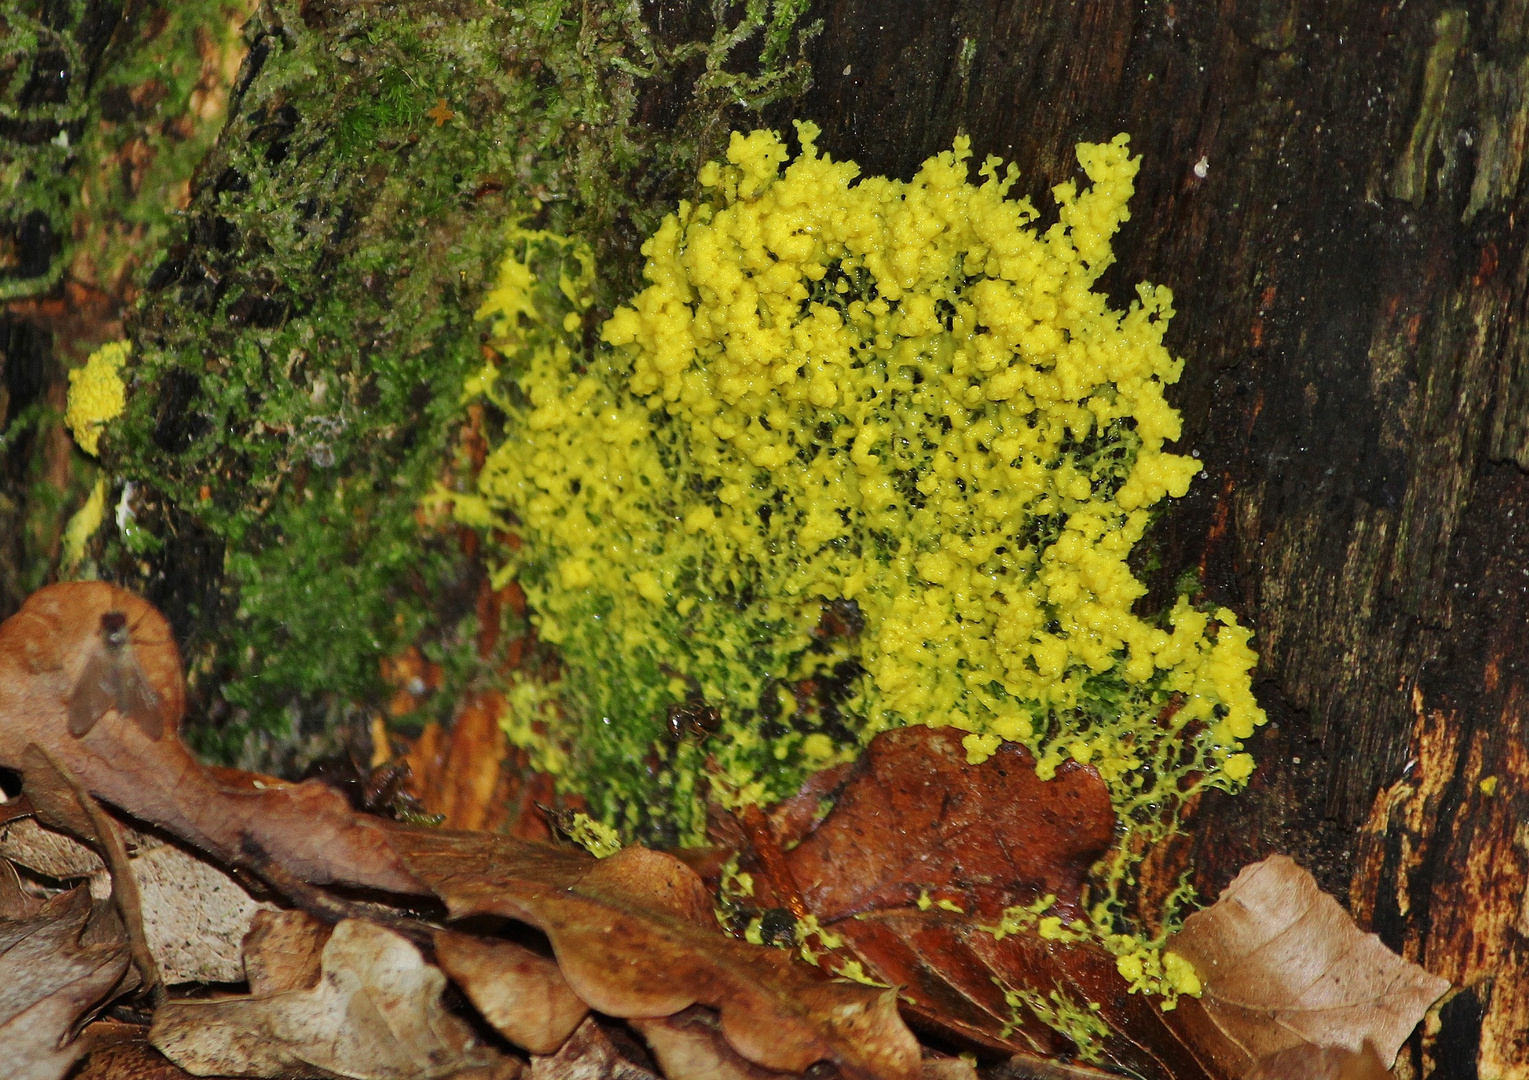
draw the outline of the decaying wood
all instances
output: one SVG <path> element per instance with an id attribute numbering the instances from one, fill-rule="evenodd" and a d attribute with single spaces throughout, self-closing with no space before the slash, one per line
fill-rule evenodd
<path id="1" fill-rule="evenodd" d="M 1073 175 L 1072 143 L 1128 131 L 1144 166 L 1107 286 L 1122 298 L 1142 278 L 1173 287 L 1178 306 L 1168 344 L 1189 361 L 1173 399 L 1185 414 L 1184 446 L 1200 452 L 1208 474 L 1154 529 L 1160 602 L 1182 570 L 1199 568 L 1208 596 L 1232 604 L 1258 631 L 1260 698 L 1272 722 L 1252 743 L 1261 767 L 1247 794 L 1204 800 L 1193 847 L 1199 889 L 1214 897 L 1241 865 L 1273 852 L 1289 852 L 1389 945 L 1464 988 L 1442 1006 L 1437 1032 L 1403 1050 L 1402 1076 L 1476 1066 L 1482 1075 L 1529 1076 L 1529 939 L 1516 924 L 1529 878 L 1529 849 L 1514 842 L 1529 820 L 1529 529 L 1529 353 L 1524 314 L 1529 242 L 1522 167 L 1529 116 L 1529 7 L 1520 0 L 1467 4 L 1274 0 L 1067 3 L 973 0 L 941 5 L 852 1 L 824 7 L 827 28 L 814 47 L 815 87 L 794 110 L 824 126 L 820 145 L 874 173 L 909 176 L 924 157 L 969 131 L 976 157 L 992 152 L 1019 162 L 1022 188 L 1045 207 L 1049 186 Z"/>

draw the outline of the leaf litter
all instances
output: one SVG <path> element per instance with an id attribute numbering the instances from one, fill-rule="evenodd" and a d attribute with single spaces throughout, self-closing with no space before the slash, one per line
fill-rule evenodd
<path id="1" fill-rule="evenodd" d="M 890 1080 L 1022 1077 L 1267 1078 L 1285 1074 L 1360 1080 L 1379 1076 L 1443 984 L 1365 938 L 1332 899 L 1273 860 L 1247 868 L 1217 904 L 1190 918 L 1172 946 L 1201 972 L 1205 994 L 1169 1014 L 1129 988 L 1111 955 L 1089 941 L 993 931 L 1006 909 L 1040 903 L 1065 920 L 1080 915 L 1089 867 L 1113 844 L 1116 823 L 1097 773 L 1074 763 L 1042 783 L 1025 748 L 1006 743 L 982 766 L 967 764 L 957 731 L 912 727 L 878 735 L 858 762 L 822 773 L 780 806 L 719 817 L 722 848 L 683 857 L 631 846 L 605 858 L 527 836 L 556 835 L 503 805 L 516 797 L 489 698 L 464 703 L 462 733 L 431 761 L 486 747 L 485 761 L 456 779 L 437 761 L 429 770 L 448 795 L 424 800 L 459 823 L 491 825 L 520 835 L 423 827 L 367 814 L 319 779 L 294 783 L 201 765 L 177 737 L 185 699 L 178 652 L 162 616 L 138 597 L 99 582 L 44 588 L 0 628 L 0 766 L 21 773 L 24 793 L 0 812 L 0 854 L 20 857 L 23 877 L 0 862 L 0 942 L 23 926 L 32 952 L 0 955 L 0 1046 L 25 1046 L 26 1080 L 58 1077 L 98 1041 L 74 1038 L 85 1019 L 114 1001 L 149 1019 L 152 1042 L 191 1075 L 572 1080 L 577 1077 L 755 1080 L 800 1074 Z M 715 887 L 730 855 L 761 872 L 752 903 L 782 905 L 791 949 L 755 945 L 723 931 L 730 898 Z M 143 1026 L 96 1023 L 92 1031 L 139 1034 L 90 1056 L 79 1075 L 101 1080 L 121 1075 L 186 1075 L 143 1045 Z M 382 754 L 360 784 L 393 797 L 402 769 Z M 36 971 L 5 980 L 5 966 L 25 956 Z M 157 983 L 193 985 L 144 997 Z M 26 1043 L 5 1038 L 25 1018 Z M 75 882 L 92 877 L 103 902 Z M 170 959 L 175 935 L 189 955 Z"/>
<path id="2" fill-rule="evenodd" d="M 1243 868 L 1214 904 L 1190 916 L 1172 944 L 1175 950 L 1192 962 L 1206 985 L 1193 1016 L 1200 1036 L 1234 1075 L 1256 1072 L 1261 1063 L 1283 1054 L 1317 1060 L 1327 1048 L 1361 1056 L 1368 1046 L 1387 1069 L 1428 1008 L 1450 988 L 1447 980 L 1431 975 L 1385 948 L 1376 935 L 1362 932 L 1333 897 L 1321 892 L 1311 875 L 1286 856 L 1277 855 Z"/>

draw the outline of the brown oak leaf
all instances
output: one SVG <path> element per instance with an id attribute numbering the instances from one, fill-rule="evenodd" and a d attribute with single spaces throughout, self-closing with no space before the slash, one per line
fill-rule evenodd
<path id="1" fill-rule="evenodd" d="M 978 1045 L 1024 1055 L 1030 1060 L 1082 1055 L 1148 1080 L 1201 1080 L 1220 1076 L 1209 1057 L 1182 1034 L 1154 1000 L 1129 992 L 1129 984 L 1119 975 L 1114 957 L 1092 943 L 1049 940 L 1030 932 L 999 936 L 959 914 L 938 910 L 903 909 L 862 915 L 835 923 L 833 929 L 876 977 L 900 986 L 912 1017 L 926 1027 L 962 1036 Z M 1099 1021 L 1088 1040 L 1077 1046 L 1053 1030 L 1039 1013 L 1062 1014 L 1067 1010 Z M 1017 1004 L 1009 1001 L 1006 990 L 1020 994 Z"/>
<path id="2" fill-rule="evenodd" d="M 1043 782 L 1026 747 L 1006 742 L 982 764 L 970 764 L 958 729 L 912 727 L 879 734 L 847 774 L 833 810 L 785 858 L 807 906 L 877 981 L 897 987 L 911 1022 L 982 1047 L 1027 1056 L 1038 1067 L 1047 1059 L 1081 1051 L 1158 1080 L 1186 1080 L 1208 1076 L 1207 1064 L 1166 1022 L 1156 1004 L 1130 992 L 1111 955 L 1085 942 L 1063 943 L 1024 932 L 999 939 L 985 927 L 998 923 L 1005 908 L 1053 896 L 1048 913 L 1068 921 L 1079 916 L 1081 885 L 1089 869 L 1113 842 L 1115 821 L 1107 790 L 1094 768 L 1069 762 Z M 1104 1022 L 1082 1047 L 1059 1034 L 1040 1013 L 1058 1013 L 1053 993 Z M 1005 991 L 1021 992 L 1041 1007 L 1010 1003 Z M 774 818 L 779 823 L 801 817 L 800 809 Z"/>
<path id="3" fill-rule="evenodd" d="M 946 899 L 974 916 L 996 920 L 1005 907 L 1029 902 L 1048 892 L 1058 898 L 1054 914 L 1075 917 L 1082 878 L 1114 838 L 1114 815 L 1105 786 L 1092 767 L 1069 762 L 1049 782 L 1038 779 L 1032 754 L 1020 744 L 1003 743 L 985 763 L 969 765 L 959 729 L 919 727 L 896 729 L 876 736 L 849 775 L 830 815 L 787 855 L 788 866 L 810 910 L 826 923 L 862 912 L 907 907 L 926 893 L 933 900 Z"/>
<path id="4" fill-rule="evenodd" d="M 1320 890 L 1312 876 L 1286 856 L 1280 855 L 1244 867 L 1213 905 L 1190 916 L 1171 947 L 1194 965 L 1204 985 L 1203 996 L 1184 1011 L 1184 1021 L 1234 1076 L 1251 1076 L 1264 1060 L 1301 1046 L 1341 1048 L 1359 1054 L 1368 1041 L 1387 1068 L 1430 1005 L 1448 990 L 1450 984 L 1388 950 L 1375 935 L 1362 932 L 1334 898 Z"/>
<path id="5" fill-rule="evenodd" d="M 393 842 L 410 874 L 429 885 L 455 919 L 490 913 L 528 923 L 547 934 L 566 982 L 592 1008 L 615 1017 L 661 1017 L 699 1003 L 719 1011 L 723 1036 L 746 1059 L 772 1070 L 799 1072 L 819 1061 L 832 1061 L 847 1078 L 910 1080 L 918 1071 L 919 1047 L 899 1016 L 891 992 L 834 983 L 780 951 L 748 945 L 719 933 L 705 886 L 689 868 L 675 858 L 634 846 L 601 861 L 574 851 L 482 834 L 456 834 L 397 826 Z"/>
<path id="6" fill-rule="evenodd" d="M 709 1010 L 694 1006 L 671 1016 L 651 1019 L 635 1018 L 630 1022 L 642 1035 L 661 1068 L 666 1080 L 786 1080 L 796 1074 L 765 1069 L 743 1058 L 732 1049 L 722 1035 L 716 1015 Z"/>
<path id="7" fill-rule="evenodd" d="M 83 886 L 55 896 L 21 919 L 0 918 L 0 1039 L 8 1080 L 57 1080 L 66 1074 L 84 1048 L 70 1039 L 83 1017 L 115 995 L 130 976 L 129 948 L 111 902 L 94 902 Z M 13 872 L 6 863 L 0 895 L 9 910 L 25 912 L 28 906 L 17 900 Z"/>
<path id="8" fill-rule="evenodd" d="M 267 860 L 279 863 L 286 873 L 315 884 L 342 883 L 397 893 L 418 894 L 424 890 L 400 867 L 377 820 L 352 813 L 343 796 L 317 781 L 245 789 L 226 784 L 191 755 L 176 733 L 185 705 L 179 654 L 166 621 L 150 604 L 133 594 L 103 582 L 69 582 L 49 586 L 31 595 L 18 613 L 0 625 L 0 765 L 27 772 L 29 746 L 39 747 L 92 795 L 168 831 L 227 866 L 259 869 Z M 126 633 L 115 654 L 136 673 L 120 686 L 100 674 L 102 642 L 115 633 Z M 91 688 L 90 699 L 105 709 L 82 734 L 71 734 L 72 715 L 84 687 Z M 158 733 L 130 717 L 151 706 L 158 712 Z M 115 689 L 131 700 L 108 700 Z"/>
<path id="9" fill-rule="evenodd" d="M 588 1013 L 590 1008 L 571 990 L 557 963 L 517 943 L 438 929 L 433 936 L 437 963 L 464 992 L 487 1021 L 511 1042 L 535 1054 L 552 1054 L 563 1044 Z"/>

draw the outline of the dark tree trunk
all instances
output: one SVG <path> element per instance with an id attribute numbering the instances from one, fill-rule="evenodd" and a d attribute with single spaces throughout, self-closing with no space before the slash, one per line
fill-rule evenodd
<path id="1" fill-rule="evenodd" d="M 1520 183 L 1529 113 L 1529 12 L 1524 4 L 1225 2 L 853 2 L 831 5 L 813 60 L 815 86 L 797 110 L 825 126 L 821 144 L 873 171 L 908 176 L 923 158 L 968 131 L 975 152 L 1015 159 L 1038 206 L 1051 185 L 1076 174 L 1072 144 L 1128 132 L 1144 163 L 1109 285 L 1122 296 L 1139 279 L 1172 286 L 1178 310 L 1169 344 L 1188 364 L 1173 398 L 1186 417 L 1183 444 L 1201 453 L 1211 477 L 1165 514 L 1153 532 L 1166 579 L 1198 566 L 1207 594 L 1236 608 L 1258 631 L 1261 700 L 1272 720 L 1253 742 L 1260 769 L 1248 793 L 1201 804 L 1192 847 L 1200 890 L 1213 897 L 1242 864 L 1279 850 L 1294 855 L 1389 945 L 1462 988 L 1441 1010 L 1442 1027 L 1403 1053 L 1402 1076 L 1529 1076 L 1529 361 L 1525 316 L 1529 187 Z"/>

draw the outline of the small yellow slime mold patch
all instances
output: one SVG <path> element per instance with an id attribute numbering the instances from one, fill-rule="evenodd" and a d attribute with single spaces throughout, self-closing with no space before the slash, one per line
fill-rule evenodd
<path id="1" fill-rule="evenodd" d="M 106 422 L 121 414 L 125 407 L 125 387 L 119 373 L 132 349 L 128 341 L 116 341 L 102 346 L 93 352 L 83 366 L 68 373 L 69 388 L 65 421 L 80 448 L 92 456 L 97 456 L 100 435 Z"/>
<path id="2" fill-rule="evenodd" d="M 1125 562 L 1160 499 L 1184 495 L 1200 464 L 1164 449 L 1181 425 L 1162 393 L 1182 369 L 1162 344 L 1173 304 L 1169 289 L 1142 284 L 1127 311 L 1113 310 L 1094 284 L 1113 259 L 1109 240 L 1125 219 L 1137 168 L 1124 137 L 1077 150 L 1091 186 L 1057 185 L 1058 220 L 1042 230 L 1030 202 L 1006 197 L 1018 174 L 990 158 L 968 183 L 968 140 L 928 160 L 910 183 L 869 176 L 818 151 L 815 126 L 801 122 L 795 160 L 774 132 L 733 133 L 726 160 L 702 169 L 703 201 L 682 204 L 645 244 L 647 286 L 602 326 L 602 347 L 585 350 L 576 331 L 589 304 L 594 263 L 581 243 L 516 227 L 497 288 L 483 306 L 501 357 L 468 382 L 507 415 L 507 438 L 489 457 L 476 495 L 454 497 L 463 518 L 511 521 L 522 542 L 496 576 L 520 578 L 543 637 L 561 648 L 566 724 L 522 729 L 520 742 L 561 746 L 562 781 L 588 794 L 593 813 L 627 833 L 693 841 L 703 832 L 703 791 L 732 804 L 787 795 L 809 770 L 852 757 L 876 732 L 912 722 L 965 729 L 968 760 L 981 763 L 1006 739 L 1029 745 L 1045 778 L 1070 759 L 1097 767 L 1127 828 L 1160 835 L 1190 789 L 1241 786 L 1254 766 L 1241 744 L 1265 718 L 1250 693 L 1251 637 L 1229 610 L 1201 611 L 1184 598 L 1160 620 L 1132 611 L 1145 590 Z M 699 698 L 721 714 L 721 731 L 703 741 L 665 727 L 666 709 Z M 814 706 L 802 687 L 828 684 L 836 695 Z M 825 609 L 853 632 L 824 633 Z"/>

